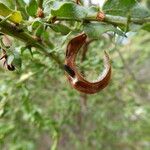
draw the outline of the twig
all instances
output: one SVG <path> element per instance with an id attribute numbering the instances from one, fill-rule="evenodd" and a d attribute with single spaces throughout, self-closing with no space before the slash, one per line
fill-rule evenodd
<path id="1" fill-rule="evenodd" d="M 128 21 L 127 22 L 128 18 L 127 17 L 115 16 L 105 14 L 105 18 L 102 22 L 115 25 L 122 25 L 126 26 Z M 59 15 L 56 19 L 56 20 L 61 21 L 75 21 L 79 22 L 88 21 L 98 21 L 96 18 L 96 16 L 91 16 L 81 19 L 71 18 L 63 17 L 59 17 Z M 141 25 L 145 23 L 150 23 L 150 17 L 146 17 L 148 18 L 132 18 L 130 19 L 130 23 L 141 24 Z"/>

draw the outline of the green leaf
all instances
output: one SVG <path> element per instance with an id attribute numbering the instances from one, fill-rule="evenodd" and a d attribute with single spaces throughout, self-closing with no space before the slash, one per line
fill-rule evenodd
<path id="1" fill-rule="evenodd" d="M 87 17 L 94 16 L 96 16 L 99 10 L 99 8 L 94 6 L 90 6 L 92 7 L 88 7 L 87 10 Z"/>
<path id="2" fill-rule="evenodd" d="M 46 42 L 48 47 L 51 49 L 53 49 L 55 47 L 53 42 L 52 42 L 48 32 L 46 31 L 45 30 L 42 36 L 45 40 L 45 42 Z"/>
<path id="3" fill-rule="evenodd" d="M 112 28 L 112 31 L 121 36 L 126 37 L 127 37 L 125 33 L 121 30 L 116 28 L 113 26 L 109 29 L 111 30 Z"/>
<path id="4" fill-rule="evenodd" d="M 65 17 L 75 19 L 81 19 L 86 17 L 87 13 L 86 9 L 82 6 L 78 5 L 74 3 L 63 3 L 63 4 L 58 7 L 60 8 L 53 9 L 51 10 L 51 14 L 54 16 L 61 17 Z"/>
<path id="5" fill-rule="evenodd" d="M 7 19 L 15 23 L 20 23 L 22 20 L 22 16 L 20 12 L 21 11 L 16 11 L 9 8 L 7 6 L 0 2 L 0 16 L 7 17 L 9 18 Z"/>
<path id="6" fill-rule="evenodd" d="M 12 9 L 16 8 L 14 6 L 14 1 L 10 0 L 0 0 L 0 3 L 2 3 L 8 7 L 8 8 Z"/>
<path id="7" fill-rule="evenodd" d="M 44 14 L 49 15 L 51 12 L 52 7 L 53 9 L 54 3 L 58 2 L 57 3 L 59 2 L 53 0 L 49 1 L 50 0 L 46 0 L 44 1 L 43 2 Z"/>
<path id="8" fill-rule="evenodd" d="M 14 55 L 9 55 L 11 56 L 8 56 L 7 60 L 7 64 L 10 65 L 11 65 L 14 59 Z"/>
<path id="9" fill-rule="evenodd" d="M 27 4 L 23 1 L 25 0 L 16 0 L 16 4 L 15 4 L 17 8 L 17 10 L 19 10 L 22 14 L 23 19 L 26 20 L 28 19 L 28 16 L 24 6 Z M 14 2 L 13 1 L 13 3 L 14 3 Z"/>
<path id="10" fill-rule="evenodd" d="M 29 15 L 33 17 L 35 17 L 37 12 L 38 6 L 37 2 L 35 1 L 37 0 L 30 0 L 28 5 L 26 6 L 26 10 Z"/>
<path id="11" fill-rule="evenodd" d="M 44 30 L 44 25 L 42 24 L 38 26 L 35 32 L 35 34 L 38 38 L 39 37 L 43 34 Z"/>
<path id="12" fill-rule="evenodd" d="M 19 54 L 17 52 L 16 54 L 15 52 L 14 57 L 13 63 L 16 68 L 20 70 L 22 66 L 22 60 Z"/>
<path id="13" fill-rule="evenodd" d="M 32 25 L 32 30 L 34 30 L 38 28 L 42 23 L 38 20 L 36 20 L 32 23 L 31 27 Z"/>
<path id="14" fill-rule="evenodd" d="M 116 15 L 121 16 L 119 15 L 123 16 L 126 16 L 133 6 L 135 6 L 136 2 L 136 0 L 107 0 L 104 6 L 103 7 L 104 12 L 108 14 Z"/>
<path id="15" fill-rule="evenodd" d="M 107 31 L 107 30 L 104 25 L 103 25 L 99 23 L 89 23 L 85 25 L 83 31 L 84 29 L 84 31 L 89 37 L 94 38 L 99 38 L 101 34 Z"/>
<path id="16" fill-rule="evenodd" d="M 70 31 L 70 29 L 66 26 L 62 24 L 49 24 L 50 28 L 54 30 L 56 32 L 58 32 L 62 34 L 63 35 L 65 35 L 69 33 Z"/>
<path id="17" fill-rule="evenodd" d="M 86 24 L 85 24 L 83 29 L 86 34 L 90 37 L 92 38 L 96 38 L 96 39 L 100 37 L 100 35 L 106 32 L 111 31 L 112 31 L 119 35 L 124 36 L 126 35 L 120 30 L 119 30 L 113 26 L 112 25 L 108 25 L 97 23 L 88 23 Z"/>
<path id="18" fill-rule="evenodd" d="M 22 59 L 21 59 L 19 54 L 16 52 L 13 54 L 8 56 L 7 61 L 8 66 L 9 65 L 13 64 L 16 68 L 20 69 L 22 65 Z"/>
<path id="19" fill-rule="evenodd" d="M 138 4 L 132 8 L 131 11 L 131 16 L 135 18 L 143 18 L 150 17 L 150 11 L 146 8 L 145 7 L 140 5 L 141 4 Z"/>
<path id="20" fill-rule="evenodd" d="M 130 15 L 131 17 L 138 18 L 146 17 L 150 16 L 150 11 L 135 0 L 108 0 L 105 4 L 103 8 L 104 12 L 107 14 L 109 14 L 119 16 L 128 16 Z"/>
<path id="21" fill-rule="evenodd" d="M 130 31 L 135 32 L 139 31 L 141 29 L 141 25 L 132 23 L 130 23 L 130 27 L 129 25 Z"/>
<path id="22" fill-rule="evenodd" d="M 150 23 L 146 23 L 148 24 L 144 24 L 142 27 L 142 29 L 147 31 L 150 32 Z"/>

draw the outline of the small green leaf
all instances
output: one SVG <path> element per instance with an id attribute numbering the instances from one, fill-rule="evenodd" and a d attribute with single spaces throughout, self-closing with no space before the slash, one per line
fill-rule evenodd
<path id="1" fill-rule="evenodd" d="M 38 38 L 39 37 L 43 34 L 44 30 L 44 25 L 42 24 L 38 26 L 35 32 L 35 34 Z"/>
<path id="2" fill-rule="evenodd" d="M 14 66 L 20 70 L 22 66 L 22 60 L 19 54 L 17 53 L 14 54 L 14 58 L 13 62 Z"/>
<path id="3" fill-rule="evenodd" d="M 125 33 L 123 31 L 118 29 L 113 26 L 111 27 L 113 28 L 109 28 L 113 30 L 110 30 L 121 36 L 126 37 L 127 37 Z"/>
<path id="4" fill-rule="evenodd" d="M 23 19 L 26 20 L 28 19 L 28 15 L 27 14 L 24 6 L 27 4 L 23 1 L 25 0 L 16 0 L 16 4 L 15 4 L 17 8 L 17 10 L 21 12 Z M 12 2 L 14 6 L 14 1 L 12 1 Z"/>
<path id="5" fill-rule="evenodd" d="M 21 11 L 15 11 L 7 7 L 7 6 L 0 2 L 0 16 L 7 17 L 9 18 L 7 19 L 15 23 L 20 23 L 22 20 L 22 16 L 20 12 Z M 9 16 L 11 17 L 8 17 Z"/>
<path id="6" fill-rule="evenodd" d="M 49 15 L 51 13 L 51 9 L 54 8 L 54 3 L 60 3 L 60 2 L 52 0 L 51 1 L 47 0 L 48 1 L 43 1 L 44 14 Z"/>
<path id="7" fill-rule="evenodd" d="M 88 12 L 87 17 L 93 16 L 92 17 L 97 15 L 97 14 L 99 10 L 99 9 L 100 8 L 93 6 L 87 8 L 87 14 Z"/>
<path id="8" fill-rule="evenodd" d="M 44 41 L 48 44 L 47 45 L 50 49 L 54 49 L 54 47 L 55 47 L 53 42 L 52 42 L 48 32 L 46 31 L 44 31 L 42 37 L 46 40 Z"/>
<path id="9" fill-rule="evenodd" d="M 129 27 L 132 32 L 136 32 L 141 29 L 141 25 L 132 23 L 131 22 Z"/>
<path id="10" fill-rule="evenodd" d="M 14 55 L 9 55 L 11 56 L 8 56 L 7 60 L 7 64 L 10 65 L 11 65 L 14 59 Z"/>
<path id="11" fill-rule="evenodd" d="M 15 23 L 20 23 L 22 20 L 22 16 L 20 11 L 13 11 L 12 15 L 9 17 L 9 20 Z"/>
<path id="12" fill-rule="evenodd" d="M 66 26 L 62 24 L 51 24 L 49 25 L 51 29 L 52 29 L 56 32 L 58 32 L 62 34 L 63 35 L 65 35 L 69 33 L 70 31 L 70 29 Z"/>
<path id="13" fill-rule="evenodd" d="M 144 24 L 142 27 L 142 29 L 147 31 L 150 32 L 150 23 L 146 23 L 148 24 Z"/>
<path id="14" fill-rule="evenodd" d="M 23 54 L 26 50 L 27 48 L 23 46 L 22 47 L 21 45 L 20 50 L 21 55 L 23 55 Z"/>
<path id="15" fill-rule="evenodd" d="M 136 3 L 136 0 L 107 0 L 104 6 L 103 7 L 104 12 L 108 14 L 120 16 L 124 16 L 129 14 L 128 13 L 131 9 Z"/>
<path id="16" fill-rule="evenodd" d="M 59 8 L 53 9 L 51 10 L 51 14 L 54 16 L 61 17 L 65 17 L 75 19 L 81 19 L 86 17 L 87 13 L 87 12 L 85 8 L 74 3 L 70 3 L 66 2 L 68 3 L 63 3 L 62 6 L 61 4 Z"/>
<path id="17" fill-rule="evenodd" d="M 37 2 L 35 1 L 37 0 L 30 0 L 28 5 L 26 6 L 26 10 L 29 15 L 33 17 L 35 17 L 37 12 L 38 6 Z"/>
<path id="18" fill-rule="evenodd" d="M 135 18 L 143 18 L 150 17 L 150 10 L 149 10 L 143 6 L 142 6 L 139 4 L 138 4 L 132 8 L 131 11 L 131 16 Z"/>
<path id="19" fill-rule="evenodd" d="M 42 23 L 38 20 L 36 20 L 32 23 L 31 27 L 32 25 L 32 30 L 34 30 L 38 28 L 41 24 Z"/>
<path id="20" fill-rule="evenodd" d="M 84 31 L 89 37 L 94 38 L 99 38 L 101 34 L 107 31 L 107 30 L 104 25 L 103 25 L 99 23 L 89 23 L 85 25 L 83 31 L 84 29 Z"/>
<path id="21" fill-rule="evenodd" d="M 13 64 L 16 68 L 20 69 L 22 65 L 22 59 L 21 59 L 19 54 L 16 52 L 13 54 L 8 56 L 7 61 L 8 66 L 9 65 Z"/>
<path id="22" fill-rule="evenodd" d="M 106 32 L 111 31 L 112 31 L 119 35 L 124 36 L 126 35 L 120 30 L 119 30 L 113 26 L 112 25 L 108 25 L 97 23 L 88 23 L 84 25 L 84 29 L 83 29 L 86 34 L 90 37 L 92 38 L 96 38 L 96 39 L 100 37 L 100 35 Z"/>
<path id="23" fill-rule="evenodd" d="M 119 16 L 128 16 L 130 15 L 131 17 L 138 18 L 146 17 L 150 16 L 150 11 L 135 0 L 107 0 L 103 8 L 104 12 L 108 14 Z"/>

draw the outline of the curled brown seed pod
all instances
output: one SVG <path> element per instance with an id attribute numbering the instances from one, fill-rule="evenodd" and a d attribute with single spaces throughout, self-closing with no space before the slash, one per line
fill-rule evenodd
<path id="1" fill-rule="evenodd" d="M 83 33 L 75 37 L 68 43 L 67 47 L 65 63 L 65 67 L 66 75 L 69 81 L 72 86 L 73 87 L 77 90 L 84 93 L 89 94 L 93 94 L 98 92 L 105 88 L 108 84 L 110 80 L 111 76 L 111 66 L 109 56 L 104 50 L 104 66 L 105 68 L 103 72 L 96 81 L 90 82 L 85 79 L 78 71 L 76 67 L 75 60 L 78 53 L 80 49 L 83 45 L 85 42 L 87 37 L 86 34 Z"/>

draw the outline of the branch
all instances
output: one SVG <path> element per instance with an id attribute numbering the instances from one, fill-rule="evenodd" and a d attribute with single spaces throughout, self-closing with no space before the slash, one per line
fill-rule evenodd
<path id="1" fill-rule="evenodd" d="M 61 69 L 63 68 L 62 63 L 59 57 L 57 56 L 52 53 L 47 52 L 46 48 L 47 50 L 47 48 L 42 41 L 37 41 L 39 40 L 35 38 L 28 33 L 24 31 L 25 30 L 19 28 L 19 27 L 15 25 L 5 21 L 5 22 L 0 22 L 0 32 L 4 33 L 5 34 L 9 35 L 22 41 L 27 45 L 37 48 L 38 50 L 46 56 L 47 56 L 52 59 L 58 64 Z M 0 21 L 2 21 L 2 19 L 0 19 Z"/>
<path id="2" fill-rule="evenodd" d="M 127 17 L 115 16 L 110 15 L 106 15 L 106 17 L 104 21 L 105 22 L 106 22 L 114 24 L 121 24 L 126 26 L 128 21 L 128 18 Z M 141 25 L 145 23 L 150 23 L 150 17 L 146 17 L 148 18 L 131 18 L 130 23 L 141 24 Z"/>
<path id="3" fill-rule="evenodd" d="M 126 17 L 119 16 L 105 15 L 105 19 L 101 22 L 105 22 L 109 24 L 119 25 L 123 25 L 126 26 L 128 21 L 128 18 Z M 63 17 L 57 17 L 56 20 L 65 21 L 76 21 L 81 22 L 85 20 L 86 21 L 98 21 L 96 18 L 96 16 L 92 16 L 82 19 L 78 19 Z M 148 18 L 131 18 L 130 23 L 140 24 L 141 25 L 145 23 L 150 23 L 150 17 L 146 17 Z"/>
<path id="4" fill-rule="evenodd" d="M 59 58 L 60 57 L 53 55 L 55 54 L 49 53 L 47 52 L 46 47 L 42 41 L 39 41 L 33 37 L 33 36 L 21 29 L 17 26 L 6 21 L 2 22 L 1 23 L 2 19 L 0 19 L 0 32 L 7 34 L 18 39 L 22 41 L 28 45 L 30 45 L 37 48 L 40 52 L 45 53 L 43 54 L 51 58 L 62 68 L 62 63 Z M 119 16 L 105 15 L 105 17 L 103 21 L 101 22 L 105 22 L 109 24 L 119 25 L 123 25 L 126 26 L 128 22 L 128 18 Z M 92 16 L 82 19 L 75 19 L 63 17 L 57 17 L 56 20 L 74 21 L 81 21 L 79 22 L 86 21 L 99 21 L 96 18 L 96 16 Z M 150 23 L 150 17 L 146 17 L 148 18 L 132 18 L 130 19 L 130 23 L 140 24 L 141 25 L 145 23 Z M 38 1 L 42 3 L 42 0 L 40 0 Z M 50 22 L 50 21 L 51 20 L 47 21 Z"/>

